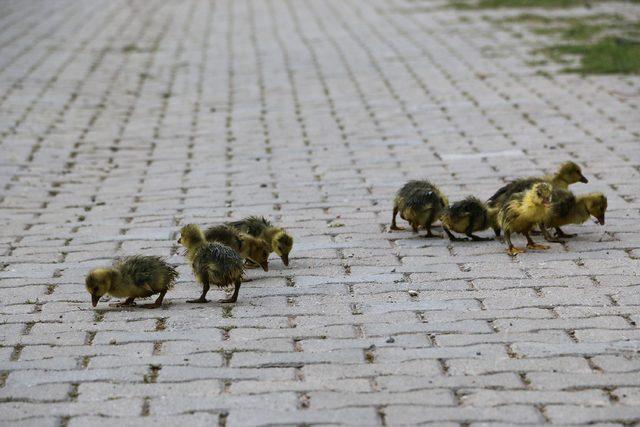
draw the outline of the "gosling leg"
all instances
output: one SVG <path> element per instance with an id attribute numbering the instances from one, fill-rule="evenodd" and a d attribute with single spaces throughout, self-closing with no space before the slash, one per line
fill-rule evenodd
<path id="1" fill-rule="evenodd" d="M 540 227 L 541 230 L 545 240 L 549 242 L 561 243 L 565 242 L 557 237 L 555 237 L 551 236 L 551 235 L 545 226 L 541 224 Z"/>
<path id="2" fill-rule="evenodd" d="M 535 243 L 532 239 L 528 232 L 523 233 L 527 240 L 527 248 L 537 250 L 545 250 L 550 248 L 549 246 Z"/>
<path id="3" fill-rule="evenodd" d="M 511 234 L 509 231 L 505 231 L 504 238 L 506 242 L 508 247 L 507 252 L 510 256 L 516 256 L 517 254 L 525 252 L 525 250 L 514 246 L 511 240 Z"/>
<path id="4" fill-rule="evenodd" d="M 149 309 L 153 309 L 158 308 L 162 306 L 163 299 L 167 291 L 168 290 L 164 290 L 162 291 L 161 291 L 158 297 L 155 301 L 154 303 L 147 304 L 141 305 L 141 307 Z"/>
<path id="5" fill-rule="evenodd" d="M 200 298 L 193 300 L 188 300 L 185 302 L 190 303 L 205 303 L 210 302 L 206 299 L 206 295 L 209 290 L 210 286 L 208 282 L 208 281 L 203 283 L 203 291 L 200 297 Z"/>
<path id="6" fill-rule="evenodd" d="M 116 307 L 127 307 L 136 306 L 136 304 L 134 301 L 135 297 L 129 297 L 131 298 L 127 298 L 124 302 L 117 303 L 113 303 L 109 304 L 109 306 Z"/>
<path id="7" fill-rule="evenodd" d="M 556 237 L 561 238 L 570 238 L 575 237 L 578 235 L 576 234 L 569 234 L 564 232 L 560 227 L 556 227 L 555 230 L 556 234 L 555 232 Z"/>
<path id="8" fill-rule="evenodd" d="M 470 221 L 468 226 L 465 231 L 465 234 L 470 240 L 475 241 L 485 241 L 494 240 L 491 238 L 484 238 L 474 235 L 473 232 L 474 226 L 473 221 Z"/>
<path id="9" fill-rule="evenodd" d="M 224 303 L 235 303 L 237 300 L 239 292 L 240 287 L 242 282 L 240 280 L 236 282 L 235 283 L 235 287 L 232 296 L 226 299 L 221 299 L 217 302 Z"/>
<path id="10" fill-rule="evenodd" d="M 474 233 L 470 233 L 466 235 L 473 241 L 489 241 L 494 240 L 493 238 L 489 237 L 482 237 L 472 234 Z"/>
<path id="11" fill-rule="evenodd" d="M 427 227 L 426 225 L 427 233 L 427 234 L 422 237 L 429 238 L 440 238 L 444 237 L 440 234 L 434 233 L 432 233 L 430 224 Z"/>
<path id="12" fill-rule="evenodd" d="M 468 241 L 468 239 L 464 238 L 457 237 L 451 233 L 451 231 L 447 228 L 443 226 L 443 228 L 448 237 L 451 241 Z"/>
<path id="13" fill-rule="evenodd" d="M 398 213 L 398 207 L 394 205 L 392 219 L 390 230 L 404 230 L 404 228 L 402 227 L 398 227 L 396 223 L 396 217 Z"/>

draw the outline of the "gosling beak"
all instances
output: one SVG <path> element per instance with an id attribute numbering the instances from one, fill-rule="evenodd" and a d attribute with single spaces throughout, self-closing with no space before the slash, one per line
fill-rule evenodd
<path id="1" fill-rule="evenodd" d="M 181 237 L 177 240 L 178 245 L 179 244 L 182 244 Z"/>
<path id="2" fill-rule="evenodd" d="M 578 180 L 582 183 L 587 183 L 589 182 L 587 178 L 582 175 L 580 176 L 580 180 Z"/>
<path id="3" fill-rule="evenodd" d="M 95 295 L 92 295 L 92 306 L 95 307 L 96 307 L 100 299 L 100 297 Z"/>
<path id="4" fill-rule="evenodd" d="M 551 206 L 551 202 L 550 199 L 542 199 L 542 202 L 543 206 L 549 208 Z"/>
<path id="5" fill-rule="evenodd" d="M 288 254 L 284 255 L 284 253 L 281 257 L 282 260 L 285 266 L 288 266 L 289 264 L 289 259 Z"/>
<path id="6" fill-rule="evenodd" d="M 264 262 L 266 263 L 261 264 L 261 266 L 265 272 L 268 272 L 269 270 L 268 262 Z"/>
<path id="7" fill-rule="evenodd" d="M 597 220 L 600 225 L 605 225 L 605 216 L 603 215 L 599 217 L 597 217 Z"/>

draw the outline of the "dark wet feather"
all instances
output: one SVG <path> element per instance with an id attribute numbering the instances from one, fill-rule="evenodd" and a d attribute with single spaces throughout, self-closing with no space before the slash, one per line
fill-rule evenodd
<path id="1" fill-rule="evenodd" d="M 194 255 L 192 263 L 193 269 L 202 277 L 208 277 L 212 282 L 212 284 L 225 285 L 233 282 L 241 278 L 244 272 L 242 259 L 235 250 L 223 244 L 217 243 L 207 243 L 200 246 Z"/>
<path id="2" fill-rule="evenodd" d="M 242 243 L 238 229 L 227 225 L 221 225 L 215 226 L 208 228 L 205 232 L 205 237 L 208 242 L 216 242 L 221 243 L 228 246 L 236 251 L 240 250 Z"/>
<path id="3" fill-rule="evenodd" d="M 526 192 L 517 192 L 519 193 L 512 194 L 506 202 L 502 205 L 501 210 L 501 214 L 502 220 L 500 225 L 503 229 L 507 230 L 511 224 L 519 217 L 520 213 L 516 208 L 520 203 L 511 203 L 516 201 L 521 203 L 524 197 Z"/>
<path id="4" fill-rule="evenodd" d="M 115 267 L 120 273 L 123 280 L 141 287 L 146 284 L 161 283 L 168 287 L 172 287 L 178 276 L 176 269 L 170 265 L 160 257 L 156 256 L 132 256 L 123 258 L 117 261 Z"/>
<path id="5" fill-rule="evenodd" d="M 230 222 L 225 224 L 229 226 L 255 237 L 259 237 L 262 232 L 267 228 L 272 226 L 271 222 L 262 217 L 250 216 L 238 221 Z"/>
<path id="6" fill-rule="evenodd" d="M 486 206 L 482 201 L 475 197 L 470 196 L 453 204 L 446 210 L 446 214 L 450 217 L 453 222 L 458 221 L 464 217 L 469 215 L 469 222 L 471 231 L 487 229 L 488 225 L 488 216 Z"/>
<path id="7" fill-rule="evenodd" d="M 575 196 L 570 191 L 557 188 L 553 190 L 552 195 L 551 202 L 552 200 L 551 215 L 553 217 L 562 218 L 566 218 L 572 211 L 575 207 L 577 202 Z"/>
<path id="8" fill-rule="evenodd" d="M 531 177 L 525 178 L 517 179 L 500 188 L 496 193 L 489 198 L 487 203 L 489 207 L 499 207 L 509 199 L 513 195 L 530 189 L 535 183 L 544 182 L 542 178 Z"/>
<path id="9" fill-rule="evenodd" d="M 398 206 L 401 208 L 418 209 L 432 206 L 436 207 L 440 207 L 444 206 L 440 191 L 436 186 L 425 180 L 413 180 L 406 183 L 397 193 L 397 199 L 401 200 L 403 206 Z"/>

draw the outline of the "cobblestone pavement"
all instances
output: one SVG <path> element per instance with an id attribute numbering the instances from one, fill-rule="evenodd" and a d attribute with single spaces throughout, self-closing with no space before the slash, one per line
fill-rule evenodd
<path id="1" fill-rule="evenodd" d="M 0 17 L 0 115 L 2 254 L 0 281 L 0 424 L 49 426 L 120 425 L 248 425 L 265 423 L 389 425 L 423 423 L 458 426 L 497 424 L 575 424 L 630 425 L 640 421 L 640 316 L 639 269 L 640 78 L 535 74 L 528 64 L 531 41 L 495 27 L 478 12 L 449 10 L 434 2 L 316 0 L 214 1 L 39 1 L 2 2 Z M 549 172 L 567 158 L 580 162 L 591 183 L 574 185 L 574 192 L 605 191 L 609 199 L 608 225 L 603 229 L 592 223 L 569 228 L 581 235 L 550 250 L 508 258 L 501 243 L 459 243 L 418 237 L 408 232 L 388 233 L 393 193 L 407 179 L 425 177 L 439 183 L 452 201 L 469 193 L 485 198 L 511 177 Z M 252 269 L 235 306 L 184 304 L 200 292 L 174 241 L 181 223 L 208 224 L 260 213 L 285 226 L 296 239 L 290 268 L 274 258 L 268 273 Z M 137 253 L 163 255 L 180 269 L 181 279 L 160 310 L 92 308 L 83 284 L 86 271 L 118 256 Z M 608 3 L 594 6 L 626 13 L 632 4 Z"/>

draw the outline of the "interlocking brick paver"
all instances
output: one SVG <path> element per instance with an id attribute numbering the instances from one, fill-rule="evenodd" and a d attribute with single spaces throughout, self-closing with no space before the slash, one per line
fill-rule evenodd
<path id="1" fill-rule="evenodd" d="M 301 1 L 289 0 L 24 1 L 0 4 L 0 244 L 0 424 L 20 426 L 341 424 L 364 425 L 430 424 L 444 426 L 571 424 L 630 425 L 640 423 L 640 362 L 639 141 L 640 80 L 637 76 L 541 74 L 529 65 L 540 37 L 502 26 L 484 17 L 513 15 L 513 10 L 457 10 L 442 0 Z M 587 223 L 566 228 L 580 236 L 548 250 L 509 258 L 500 242 L 455 242 L 423 238 L 407 231 L 388 233 L 394 191 L 408 179 L 426 178 L 437 182 L 452 202 L 472 193 L 484 199 L 512 177 L 552 172 L 564 159 L 578 161 L 591 182 L 571 187 L 577 193 L 602 190 L 609 198 L 606 228 Z M 176 240 L 180 225 L 192 222 L 207 225 L 252 214 L 263 215 L 286 228 L 296 239 L 288 269 L 274 256 L 269 271 L 249 270 L 236 305 L 184 304 L 199 293 Z M 106 297 L 94 310 L 83 284 L 87 270 L 135 253 L 164 256 L 182 274 L 160 310 L 110 308 Z M 614 13 L 640 17 L 638 4 L 612 1 L 544 13 L 561 15 Z"/>

